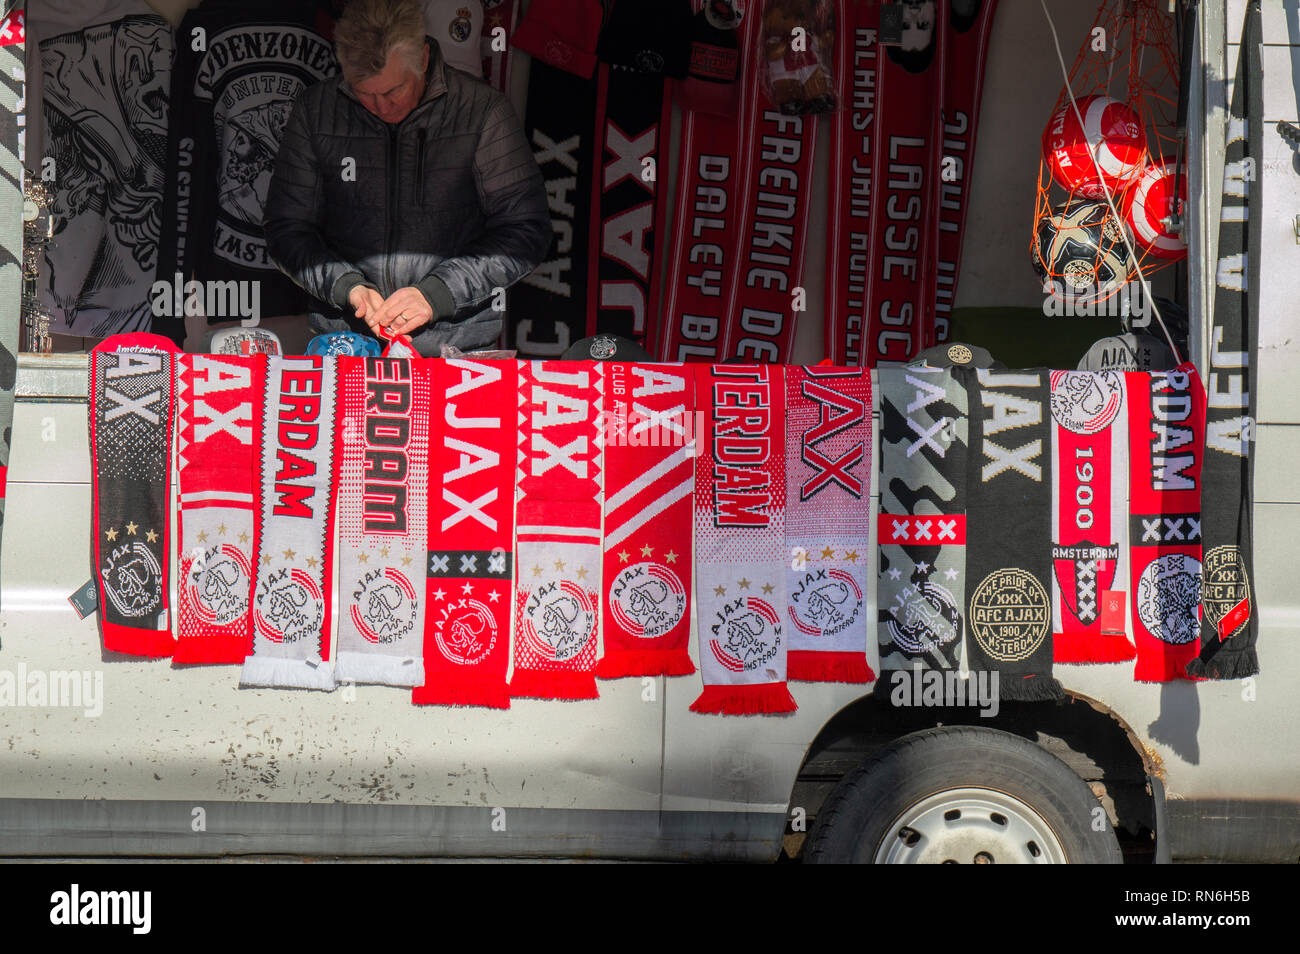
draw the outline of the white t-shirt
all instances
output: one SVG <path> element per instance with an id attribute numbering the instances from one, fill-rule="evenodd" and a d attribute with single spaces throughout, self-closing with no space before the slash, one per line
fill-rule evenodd
<path id="1" fill-rule="evenodd" d="M 423 0 L 424 15 L 427 33 L 437 41 L 446 63 L 478 78 L 482 78 L 482 53 L 480 44 L 484 14 L 481 0 Z"/>

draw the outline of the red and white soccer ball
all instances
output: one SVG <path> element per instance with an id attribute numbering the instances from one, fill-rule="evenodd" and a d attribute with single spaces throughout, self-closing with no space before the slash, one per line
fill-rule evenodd
<path id="1" fill-rule="evenodd" d="M 1053 115 L 1042 136 L 1043 157 L 1055 181 L 1074 195 L 1094 199 L 1105 199 L 1103 184 L 1115 195 L 1121 194 L 1138 179 L 1147 162 L 1147 143 L 1141 120 L 1132 107 L 1104 95 L 1091 95 L 1077 100 L 1079 114 L 1084 120 L 1081 128 L 1071 101 L 1067 99 Z"/>
<path id="2" fill-rule="evenodd" d="M 1181 169 L 1173 159 L 1148 165 L 1141 175 L 1131 195 L 1131 202 L 1125 214 L 1126 223 L 1135 242 L 1144 252 L 1164 261 L 1176 261 L 1187 257 L 1187 246 L 1183 236 L 1167 228 L 1163 220 L 1181 211 L 1186 200 L 1187 178 L 1185 169 Z M 1174 199 L 1175 182 L 1178 188 L 1176 206 Z"/>

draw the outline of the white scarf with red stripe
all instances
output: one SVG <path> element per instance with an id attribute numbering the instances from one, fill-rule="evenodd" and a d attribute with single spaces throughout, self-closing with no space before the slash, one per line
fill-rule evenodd
<path id="1" fill-rule="evenodd" d="M 250 647 L 254 538 L 255 436 L 260 430 L 266 357 L 197 354 L 180 356 L 178 384 L 179 434 L 178 443 L 180 567 L 179 640 L 173 659 L 179 663 L 243 663 Z"/>
<path id="2" fill-rule="evenodd" d="M 519 429 L 516 521 L 518 582 L 515 598 L 515 641 L 514 672 L 510 686 L 512 697 L 582 699 L 598 697 L 594 673 L 597 649 L 601 567 L 602 367 L 598 362 L 538 361 L 519 364 Z"/>

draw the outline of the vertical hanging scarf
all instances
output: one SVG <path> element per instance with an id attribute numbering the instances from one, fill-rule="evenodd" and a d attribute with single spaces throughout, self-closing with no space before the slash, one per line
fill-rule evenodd
<path id="1" fill-rule="evenodd" d="M 176 663 L 242 663 L 250 649 L 251 627 L 250 604 L 253 578 L 255 473 L 255 435 L 260 429 L 266 362 L 264 357 L 225 355 L 183 355 L 178 360 L 178 452 L 180 565 L 179 638 L 174 657 Z"/>
<path id="2" fill-rule="evenodd" d="M 513 561 L 514 500 L 518 374 L 516 361 L 478 361 L 450 359 L 433 363 L 432 395 L 435 412 L 431 437 L 424 666 L 424 685 L 412 691 L 414 704 L 474 705 L 509 709 L 507 682 Z"/>
<path id="3" fill-rule="evenodd" d="M 4 517 L 7 470 L 10 458 L 20 324 L 19 313 L 30 311 L 21 294 L 20 286 L 35 265 L 30 259 L 39 255 L 33 243 L 24 244 L 25 216 L 18 214 L 24 206 L 25 189 L 36 186 L 20 174 L 7 180 L 0 203 L 0 274 L 5 275 L 2 294 L 10 309 L 0 321 L 0 365 L 5 371 L 0 377 L 0 528 Z M 25 10 L 16 9 L 0 17 L 0 74 L 7 78 L 16 95 L 6 97 L 0 109 L 0 143 L 24 165 L 30 162 L 25 145 L 31 138 L 26 126 L 30 100 L 25 85 L 26 49 Z"/>
<path id="4" fill-rule="evenodd" d="M 1127 586 L 1127 533 L 1128 409 L 1125 403 L 1125 375 L 1119 372 L 1057 371 L 1050 372 L 1052 427 L 1052 555 L 1053 657 L 1057 663 L 1115 662 L 1134 658 L 1135 649 L 1125 636 L 1124 591 Z"/>
<path id="5" fill-rule="evenodd" d="M 970 636 L 966 647 L 971 671 L 999 672 L 999 691 L 1005 700 L 1034 701 L 1062 698 L 1065 693 L 1052 675 L 1051 536 L 1051 430 L 1049 376 L 1045 370 L 1008 371 L 976 369 L 967 378 L 969 391 L 971 452 L 968 462 L 968 574 L 967 599 Z"/>
<path id="6" fill-rule="evenodd" d="M 881 366 L 878 372 L 881 395 L 879 552 L 877 576 L 878 636 L 881 670 L 964 669 L 963 638 L 965 624 L 968 419 L 967 368 Z"/>
<path id="7" fill-rule="evenodd" d="M 822 367 L 786 368 L 786 488 L 785 539 L 788 555 L 786 615 L 789 627 L 788 677 L 792 680 L 867 683 L 876 678 L 865 657 L 868 632 L 866 601 L 870 535 L 871 397 L 870 374 L 861 368 Z"/>
<path id="8" fill-rule="evenodd" d="M 1193 365 L 1186 364 L 1171 372 L 1127 372 L 1130 439 L 1130 562 L 1133 626 L 1137 653 L 1136 680 L 1158 682 L 1189 678 L 1184 669 L 1200 652 L 1200 610 L 1202 595 L 1202 539 L 1201 522 L 1202 472 L 1205 425 L 1205 392 Z"/>
<path id="9" fill-rule="evenodd" d="M 594 675 L 597 648 L 601 582 L 602 365 L 588 362 L 519 362 L 519 401 L 517 541 L 518 587 L 515 602 L 515 664 L 510 689 L 511 697 L 582 699 L 599 697 Z"/>
<path id="10" fill-rule="evenodd" d="M 697 433 L 694 423 L 694 377 L 684 365 L 642 365 L 611 363 L 606 365 L 606 479 L 603 604 L 605 653 L 595 669 L 599 678 L 653 675 L 689 675 L 696 671 L 689 655 L 692 583 L 691 512 Z"/>
<path id="11" fill-rule="evenodd" d="M 830 116 L 830 169 L 827 225 L 824 329 L 825 351 L 836 365 L 862 365 L 866 349 L 864 339 L 868 325 L 865 296 L 871 263 L 870 218 L 874 153 L 878 35 L 880 7 L 876 4 L 836 0 L 836 18 L 841 27 L 837 34 L 836 62 L 846 64 L 847 85 L 845 106 Z"/>
<path id="12" fill-rule="evenodd" d="M 716 361 L 722 359 L 723 330 L 740 247 L 742 196 L 748 186 L 748 127 L 744 122 L 743 105 L 716 111 L 697 109 L 698 101 L 712 99 L 711 95 L 691 95 L 695 87 L 729 101 L 740 84 L 736 74 L 748 78 L 750 52 L 753 48 L 745 21 L 721 20 L 707 2 L 697 15 L 697 34 L 692 46 L 692 78 L 674 88 L 682 116 L 678 155 L 676 208 L 666 281 L 664 318 L 658 339 L 657 357 L 666 361 Z M 748 95 L 734 98 L 749 103 Z"/>
<path id="13" fill-rule="evenodd" d="M 507 40 L 514 30 L 518 12 L 519 0 L 498 0 L 484 4 L 484 18 L 481 36 L 481 45 L 483 60 L 483 75 L 486 81 L 498 91 L 509 94 L 511 60 L 509 43 L 500 43 L 498 38 Z"/>
<path id="14" fill-rule="evenodd" d="M 998 0 L 976 0 L 972 3 L 954 3 L 950 1 L 950 16 L 946 19 L 944 48 L 945 64 L 942 98 L 942 154 L 944 162 L 954 161 L 954 175 L 939 175 L 938 229 L 935 273 L 934 342 L 947 342 L 950 337 L 950 314 L 956 296 L 966 215 L 969 202 L 987 48 Z"/>
<path id="15" fill-rule="evenodd" d="M 787 644 L 781 611 L 786 604 L 786 566 L 784 546 L 785 475 L 784 452 L 784 369 L 779 365 L 728 365 L 700 367 L 696 376 L 697 407 L 710 413 L 710 448 L 695 458 L 696 599 L 703 692 L 689 708 L 700 713 L 745 714 L 794 712 L 797 707 L 786 685 Z"/>
<path id="16" fill-rule="evenodd" d="M 1256 0 L 1247 6 L 1227 127 L 1222 209 L 1219 226 L 1217 285 L 1206 380 L 1209 396 L 1206 412 L 1204 539 L 1204 614 L 1199 657 L 1191 662 L 1187 672 L 1196 678 L 1231 679 L 1257 674 L 1258 607 L 1251 583 L 1253 568 L 1253 450 L 1258 392 L 1257 358 L 1259 329 L 1262 240 L 1262 207 L 1260 163 L 1264 162 L 1260 6 Z"/>
<path id="17" fill-rule="evenodd" d="M 740 246 L 729 292 L 722 349 L 724 356 L 778 364 L 789 360 L 797 315 L 806 309 L 803 290 L 803 254 L 806 243 L 817 127 L 811 116 L 785 114 L 771 102 L 756 71 L 762 70 L 785 76 L 788 59 L 769 61 L 761 43 L 768 29 L 766 17 L 753 16 L 748 27 L 755 71 L 745 83 L 744 129 L 749 137 L 745 147 L 747 171 L 740 215 Z"/>
<path id="18" fill-rule="evenodd" d="M 171 657 L 176 646 L 170 632 L 168 597 L 168 518 L 170 511 L 170 455 L 176 348 L 167 337 L 139 333 L 112 336 L 93 349 L 90 356 L 89 420 L 92 467 L 93 558 L 105 650 L 150 657 Z"/>
<path id="19" fill-rule="evenodd" d="M 334 679 L 328 661 L 331 608 L 329 589 L 333 560 L 333 453 L 338 358 L 276 356 L 268 359 L 259 454 L 258 498 L 256 505 L 258 551 L 255 567 L 252 652 L 245 660 L 240 684 L 258 686 L 334 689 Z"/>
<path id="20" fill-rule="evenodd" d="M 877 55 L 874 160 L 871 178 L 870 264 L 866 281 L 867 335 L 867 363 L 906 360 L 933 342 L 937 204 L 942 122 L 938 107 L 944 87 L 947 0 L 932 3 L 932 17 L 925 18 L 918 7 L 905 7 L 901 45 L 880 45 Z"/>
<path id="21" fill-rule="evenodd" d="M 422 655 L 425 626 L 424 568 L 426 563 L 431 361 L 389 357 L 345 357 L 338 359 L 338 425 L 335 429 L 339 534 L 339 621 L 335 679 L 406 687 L 421 685 L 425 674 Z"/>
<path id="22" fill-rule="evenodd" d="M 657 330 L 659 275 L 658 237 L 663 220 L 665 189 L 659 189 L 661 148 L 670 129 L 671 101 L 665 94 L 663 75 L 642 73 L 601 64 L 598 75 L 596 151 L 597 161 L 592 179 L 592 240 L 590 252 L 586 334 L 613 333 L 642 342 L 652 339 Z"/>

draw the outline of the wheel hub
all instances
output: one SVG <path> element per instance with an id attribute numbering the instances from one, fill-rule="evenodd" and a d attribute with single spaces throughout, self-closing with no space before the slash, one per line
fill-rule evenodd
<path id="1" fill-rule="evenodd" d="M 900 864 L 951 863 L 967 864 L 1066 863 L 1065 851 L 1048 823 L 1028 805 L 1010 795 L 989 789 L 962 788 L 949 790 L 926 797 L 902 813 L 890 826 L 876 853 L 875 862 Z"/>

